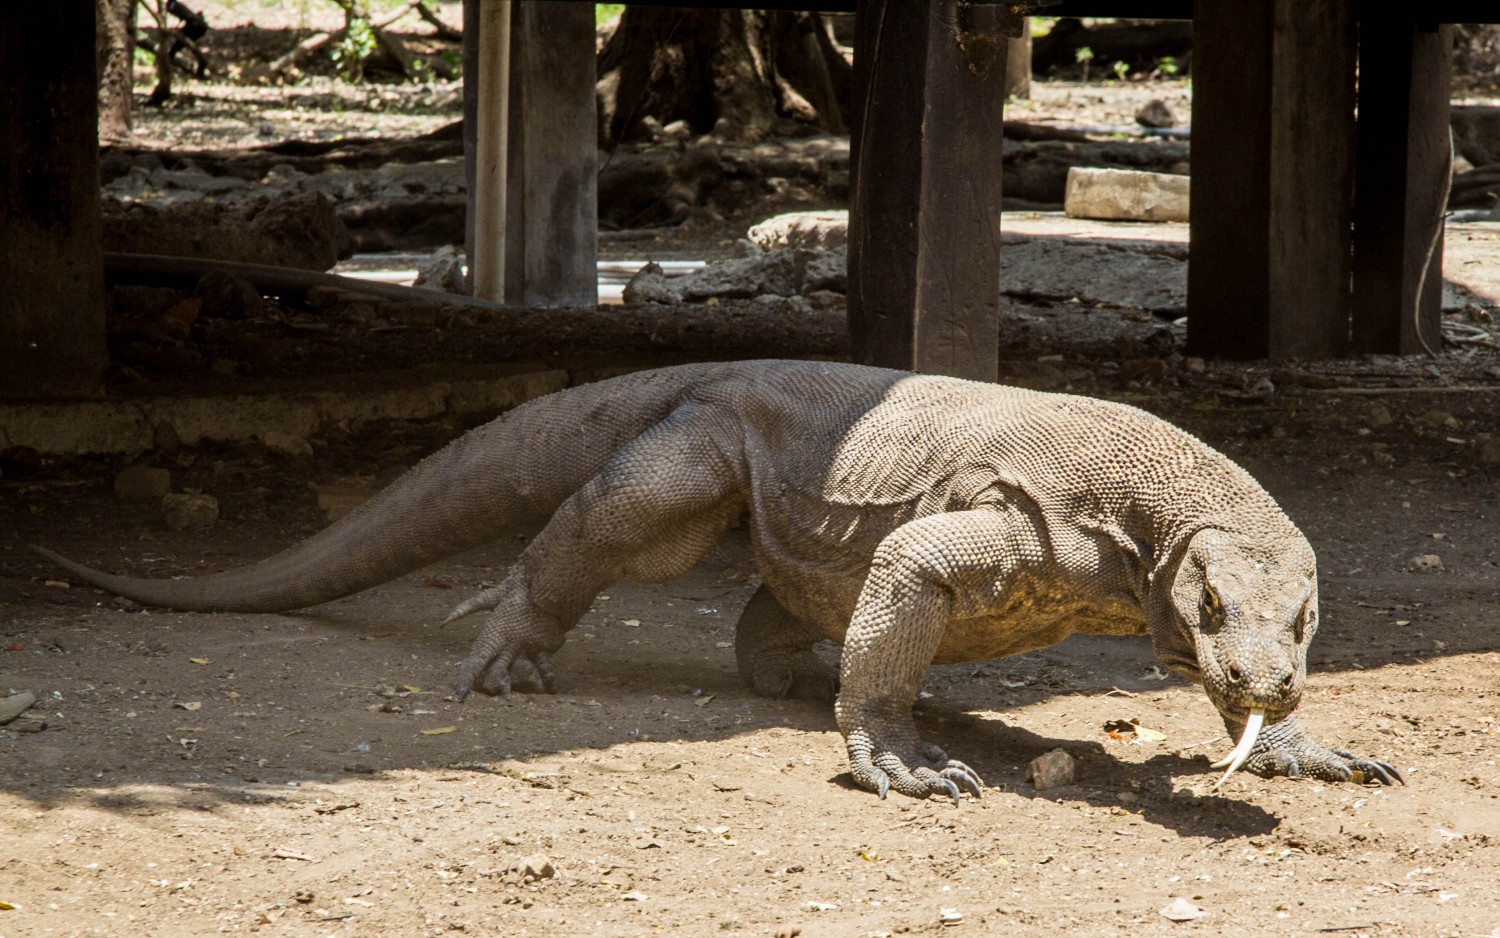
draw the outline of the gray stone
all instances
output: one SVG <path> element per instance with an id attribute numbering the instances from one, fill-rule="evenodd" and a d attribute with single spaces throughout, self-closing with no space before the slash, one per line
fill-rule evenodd
<path id="1" fill-rule="evenodd" d="M 200 493 L 165 494 L 162 499 L 162 507 L 164 520 L 167 526 L 173 531 L 204 530 L 212 528 L 217 522 L 219 515 L 219 507 L 216 499 L 211 496 Z"/>
<path id="2" fill-rule="evenodd" d="M 631 278 L 622 291 L 622 302 L 627 305 L 640 305 L 648 303 L 674 304 L 682 302 L 683 298 L 682 292 L 672 278 L 668 278 L 661 266 L 654 262 L 649 262 Z"/>
<path id="3" fill-rule="evenodd" d="M 837 293 L 847 293 L 847 259 L 846 250 L 842 249 L 822 251 L 807 258 L 802 281 L 798 293 L 808 294 L 820 291 L 831 291 Z"/>
<path id="4" fill-rule="evenodd" d="M 269 431 L 261 435 L 261 442 L 271 450 L 285 455 L 300 456 L 311 456 L 313 452 L 312 446 L 306 438 L 299 435 L 278 431 Z"/>
<path id="5" fill-rule="evenodd" d="M 1071 217 L 1113 220 L 1162 221 L 1187 222 L 1189 213 L 1189 177 L 1129 170 L 1072 168 L 1068 170 L 1065 200 L 1065 213 Z"/>
<path id="6" fill-rule="evenodd" d="M 1139 109 L 1135 116 L 1136 121 L 1142 126 L 1150 128 L 1170 128 L 1177 125 L 1178 119 L 1170 106 L 1163 99 L 1154 99 Z"/>
<path id="7" fill-rule="evenodd" d="M 1427 572 L 1444 570 L 1445 566 L 1440 556 L 1433 553 L 1428 553 L 1412 557 L 1408 562 L 1407 567 L 1413 572 Z"/>
<path id="8" fill-rule="evenodd" d="M 1370 429 L 1378 429 L 1393 424 L 1393 418 L 1389 411 L 1383 404 L 1376 403 L 1370 405 L 1365 414 L 1365 420 Z"/>
<path id="9" fill-rule="evenodd" d="M 203 300 L 202 314 L 210 317 L 225 319 L 244 319 L 257 317 L 263 309 L 263 300 L 258 290 L 250 281 L 215 270 L 207 272 L 199 280 L 193 292 Z"/>
<path id="10" fill-rule="evenodd" d="M 747 233 L 748 239 L 766 252 L 789 248 L 799 248 L 824 251 L 844 248 L 847 243 L 848 211 L 792 212 L 772 217 L 752 226 Z"/>
<path id="11" fill-rule="evenodd" d="M 141 465 L 133 465 L 121 471 L 115 478 L 113 488 L 115 497 L 128 500 L 157 500 L 171 491 L 171 473 L 165 469 Z"/>
<path id="12" fill-rule="evenodd" d="M 36 699 L 32 692 L 20 692 L 0 699 L 0 726 L 9 723 L 34 704 Z"/>
<path id="13" fill-rule="evenodd" d="M 463 267 L 464 261 L 461 249 L 453 246 L 442 246 L 418 265 L 416 278 L 413 285 L 464 296 L 467 292 Z"/>
<path id="14" fill-rule="evenodd" d="M 1028 773 L 1035 787 L 1039 791 L 1074 783 L 1076 775 L 1076 762 L 1071 755 L 1061 749 L 1055 749 L 1031 761 Z"/>

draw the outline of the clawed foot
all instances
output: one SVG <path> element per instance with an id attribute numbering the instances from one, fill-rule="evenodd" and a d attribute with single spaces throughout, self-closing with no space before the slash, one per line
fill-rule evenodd
<path id="1" fill-rule="evenodd" d="M 867 790 L 875 791 L 883 800 L 891 789 L 921 799 L 937 794 L 949 797 L 958 806 L 961 792 L 967 792 L 976 799 L 982 797 L 983 783 L 977 772 L 963 763 L 949 758 L 941 747 L 916 739 L 914 745 L 903 747 L 879 744 L 878 738 L 866 733 L 849 733 L 849 746 L 852 775 L 856 783 Z"/>
<path id="2" fill-rule="evenodd" d="M 514 691 L 526 693 L 553 693 L 554 670 L 550 653 L 562 647 L 565 631 L 536 611 L 509 583 L 482 592 L 456 608 L 447 621 L 480 609 L 490 610 L 491 614 L 460 670 L 457 697 L 461 702 L 473 691 L 492 696 L 507 695 Z"/>
<path id="3" fill-rule="evenodd" d="M 751 665 L 749 682 L 757 695 L 778 699 L 802 699 L 831 704 L 837 697 L 839 682 L 837 670 L 829 666 L 809 650 L 793 655 L 763 655 Z"/>
<path id="4" fill-rule="evenodd" d="M 1303 777 L 1332 782 L 1352 781 L 1359 783 L 1378 781 L 1385 785 L 1404 784 L 1404 779 L 1397 768 L 1381 760 L 1359 757 L 1346 750 L 1326 748 L 1312 741 L 1297 724 L 1293 717 L 1263 729 L 1244 766 L 1245 770 L 1263 777 L 1282 776 Z"/>
<path id="5" fill-rule="evenodd" d="M 507 695 L 513 692 L 530 693 L 553 693 L 554 672 L 551 656 L 543 651 L 531 655 L 517 655 L 507 661 L 507 656 L 501 655 L 487 659 L 474 653 L 461 666 L 456 698 L 462 702 L 472 690 L 491 696 Z"/>

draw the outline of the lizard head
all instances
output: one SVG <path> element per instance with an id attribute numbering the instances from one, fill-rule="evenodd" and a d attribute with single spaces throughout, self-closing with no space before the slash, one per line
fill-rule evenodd
<path id="1" fill-rule="evenodd" d="M 1210 698 L 1224 717 L 1241 724 L 1256 710 L 1271 724 L 1288 716 L 1299 703 L 1306 675 L 1306 648 L 1319 623 L 1315 560 L 1310 546 L 1300 537 L 1268 543 L 1212 529 L 1194 534 L 1171 586 L 1172 621 L 1180 635 L 1174 645 L 1190 644 L 1195 660 L 1184 670 L 1196 672 Z"/>

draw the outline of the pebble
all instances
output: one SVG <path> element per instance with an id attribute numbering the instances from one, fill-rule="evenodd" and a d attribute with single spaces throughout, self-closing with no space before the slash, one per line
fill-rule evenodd
<path id="1" fill-rule="evenodd" d="M 530 876 L 532 880 L 539 881 L 543 879 L 550 879 L 556 875 L 556 870 L 550 859 L 542 855 L 535 855 L 522 860 L 517 867 L 523 878 Z"/>
<path id="2" fill-rule="evenodd" d="M 219 518 L 219 508 L 217 500 L 209 495 L 198 493 L 170 494 L 163 495 L 161 504 L 165 523 L 172 531 L 205 530 L 212 528 Z"/>
<path id="3" fill-rule="evenodd" d="M 0 725 L 7 724 L 33 705 L 36 699 L 32 692 L 23 692 L 0 699 Z"/>
<path id="4" fill-rule="evenodd" d="M 141 465 L 133 465 L 121 471 L 116 477 L 114 483 L 114 493 L 117 498 L 132 500 L 159 500 L 171 490 L 171 473 L 165 469 Z"/>
<path id="5" fill-rule="evenodd" d="M 1178 922 L 1188 921 L 1203 917 L 1206 913 L 1201 909 L 1185 899 L 1179 898 L 1160 910 L 1160 914 L 1170 920 Z"/>
<path id="6" fill-rule="evenodd" d="M 1408 561 L 1408 569 L 1414 572 L 1423 572 L 1446 569 L 1440 555 L 1429 553 L 1415 556 Z"/>
<path id="7" fill-rule="evenodd" d="M 276 452 L 296 456 L 310 456 L 314 453 L 312 447 L 307 439 L 298 435 L 277 431 L 269 431 L 262 435 L 261 440 L 267 448 Z"/>
<path id="8" fill-rule="evenodd" d="M 1028 773 L 1035 787 L 1039 791 L 1070 784 L 1076 779 L 1076 762 L 1072 756 L 1062 749 L 1056 749 L 1032 760 Z"/>

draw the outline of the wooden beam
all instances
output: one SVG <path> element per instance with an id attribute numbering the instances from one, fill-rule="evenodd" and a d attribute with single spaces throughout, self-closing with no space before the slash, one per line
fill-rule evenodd
<path id="1" fill-rule="evenodd" d="M 1266 4 L 1244 4 L 1228 0 L 1197 0 L 1193 24 L 1194 72 L 1191 244 L 1188 277 L 1188 348 L 1192 354 L 1236 358 L 1325 358 L 1345 354 L 1349 342 L 1355 39 L 1352 0 L 1275 0 Z"/>
<path id="2" fill-rule="evenodd" d="M 98 395 L 107 362 L 98 163 L 94 3 L 83 0 L 60 0 L 54 3 L 0 5 L 0 135 L 6 142 L 6 157 L 0 161 L 0 359 L 0 398 L 51 398 Z"/>
<path id="3" fill-rule="evenodd" d="M 1452 27 L 1422 27 L 1383 14 L 1360 23 L 1361 82 L 1360 86 L 1354 245 L 1354 347 L 1363 353 L 1412 354 L 1440 349 L 1443 219 L 1452 170 L 1449 129 L 1449 92 L 1452 50 Z"/>
<path id="4" fill-rule="evenodd" d="M 856 21 L 855 86 L 862 90 L 850 149 L 853 174 L 850 215 L 848 306 L 853 357 L 860 362 L 991 381 L 998 375 L 1001 160 L 1006 42 L 1019 19 L 1002 7 L 949 0 L 915 3 L 904 0 L 861 0 Z"/>
<path id="5" fill-rule="evenodd" d="M 509 100 L 512 0 L 480 0 L 479 19 L 478 90 L 474 196 L 474 252 L 469 256 L 475 297 L 499 302 L 504 299 L 507 211 Z"/>
<path id="6" fill-rule="evenodd" d="M 515 3 L 511 60 L 507 244 L 505 300 L 510 304 L 537 307 L 590 306 L 597 305 L 597 170 L 596 31 L 592 4 L 529 1 Z"/>

